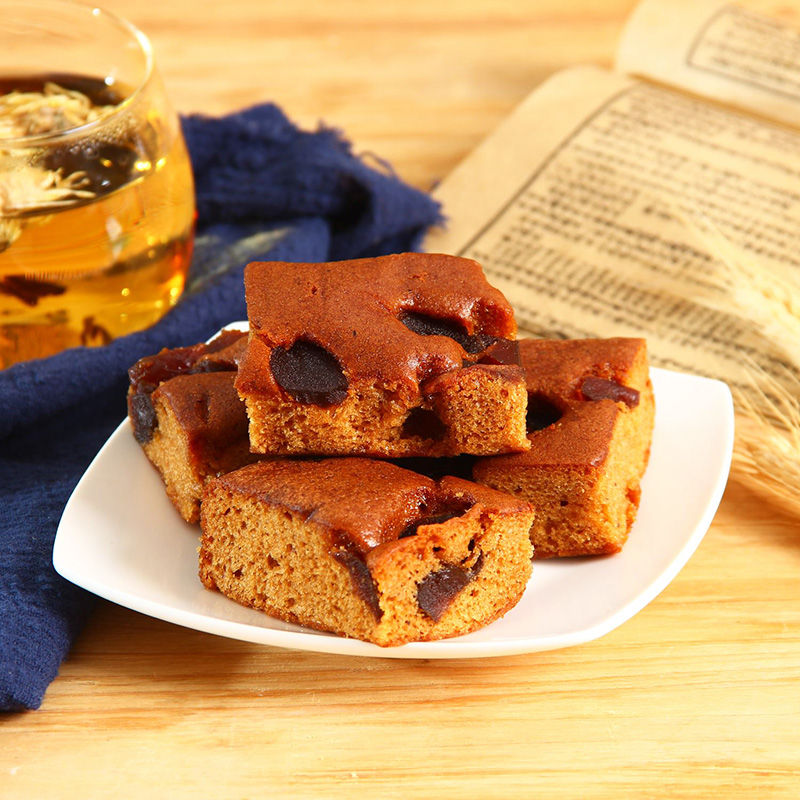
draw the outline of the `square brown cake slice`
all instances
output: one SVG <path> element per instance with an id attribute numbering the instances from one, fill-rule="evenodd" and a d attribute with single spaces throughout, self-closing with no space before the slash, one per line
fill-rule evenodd
<path id="1" fill-rule="evenodd" d="M 587 340 L 521 340 L 520 351 L 527 378 L 530 451 L 520 454 L 477 459 L 472 468 L 472 479 L 527 500 L 537 511 L 531 534 L 536 558 L 591 555 L 617 552 L 623 547 L 637 513 L 641 493 L 640 483 L 648 462 L 656 408 L 649 373 L 646 342 L 641 339 L 616 338 Z"/>
<path id="2" fill-rule="evenodd" d="M 311 460 L 276 460 L 252 465 L 215 479 L 206 486 L 202 507 L 199 574 L 203 583 L 240 603 L 294 623 L 387 646 L 455 636 L 475 630 L 502 616 L 520 600 L 531 572 L 531 546 L 528 532 L 534 514 L 527 503 L 483 486 L 448 476 L 439 483 L 386 462 L 357 458 Z"/>
<path id="3" fill-rule="evenodd" d="M 240 365 L 236 386 L 247 407 L 252 450 L 272 454 L 295 454 L 397 456 L 440 456 L 470 453 L 483 455 L 527 450 L 529 446 L 525 429 L 526 388 L 515 345 L 516 326 L 512 309 L 503 296 L 488 284 L 477 262 L 452 256 L 410 253 L 378 258 L 320 264 L 252 263 L 244 271 L 250 334 L 246 354 Z"/>
<path id="4" fill-rule="evenodd" d="M 205 482 L 211 478 L 253 462 L 260 457 L 250 452 L 246 411 L 234 387 L 237 360 L 242 354 L 246 336 L 239 331 L 225 331 L 209 343 L 162 351 L 158 354 L 142 359 L 129 370 L 128 410 L 134 436 L 163 479 L 168 496 L 184 519 L 192 523 L 199 522 L 200 500 Z"/>

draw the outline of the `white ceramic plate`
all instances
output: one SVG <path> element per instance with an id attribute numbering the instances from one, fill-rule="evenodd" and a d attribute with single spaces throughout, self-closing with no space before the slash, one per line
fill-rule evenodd
<path id="1" fill-rule="evenodd" d="M 521 602 L 502 619 L 477 632 L 453 639 L 385 648 L 284 623 L 203 588 L 197 576 L 198 529 L 183 522 L 166 497 L 161 480 L 133 438 L 126 419 L 109 438 L 80 481 L 66 507 L 57 532 L 53 557 L 56 570 L 66 579 L 102 597 L 145 614 L 191 628 L 241 640 L 289 648 L 358 656 L 401 658 L 458 658 L 498 656 L 563 648 L 596 639 L 624 623 L 660 593 L 678 573 L 699 544 L 713 518 L 726 484 L 733 444 L 733 406 L 728 386 L 717 381 L 653 368 L 657 412 L 650 464 L 643 482 L 639 514 L 623 552 L 612 556 L 535 562 L 533 575 Z"/>

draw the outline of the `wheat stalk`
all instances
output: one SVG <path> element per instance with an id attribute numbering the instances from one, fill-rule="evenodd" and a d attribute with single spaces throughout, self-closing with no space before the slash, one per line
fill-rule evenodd
<path id="1" fill-rule="evenodd" d="M 800 400 L 800 381 L 787 370 L 783 382 L 779 382 L 755 364 L 750 364 L 748 370 L 753 379 L 750 393 L 735 390 L 736 401 L 741 413 L 737 428 L 733 462 L 733 476 L 765 496 L 770 497 L 795 514 L 800 515 Z"/>
<path id="2" fill-rule="evenodd" d="M 699 303 L 735 314 L 759 336 L 763 363 L 743 357 L 743 385 L 733 389 L 738 412 L 736 443 L 733 462 L 733 476 L 760 493 L 773 499 L 792 512 L 800 516 L 800 281 L 788 270 L 754 260 L 726 237 L 704 217 L 692 213 L 688 221 L 702 239 L 709 252 L 716 258 L 717 268 L 709 277 L 714 291 L 695 298 Z"/>
<path id="3" fill-rule="evenodd" d="M 751 258 L 738 246 L 732 242 L 707 220 L 693 217 L 695 230 L 701 235 L 711 254 L 716 258 L 718 268 L 709 275 L 710 285 L 720 291 L 698 298 L 700 302 L 724 310 L 736 312 L 746 323 L 752 324 L 761 336 L 766 351 L 780 354 L 790 367 L 800 369 L 800 280 L 789 269 Z"/>

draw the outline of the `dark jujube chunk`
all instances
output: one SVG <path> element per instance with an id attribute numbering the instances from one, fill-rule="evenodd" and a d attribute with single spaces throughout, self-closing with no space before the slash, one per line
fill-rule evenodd
<path id="1" fill-rule="evenodd" d="M 298 402 L 317 405 L 334 405 L 343 401 L 347 395 L 348 382 L 340 365 L 335 357 L 321 346 L 304 340 L 298 340 L 290 348 L 277 347 L 271 352 L 270 365 L 274 377 L 279 386 Z"/>
<path id="2" fill-rule="evenodd" d="M 154 356 L 142 359 L 128 370 L 131 388 L 128 398 L 128 408 L 135 439 L 141 445 L 149 443 L 157 426 L 157 416 L 150 396 L 160 384 L 177 376 L 190 372 L 198 357 L 203 351 L 203 344 L 195 346 L 164 351 Z"/>
<path id="3" fill-rule="evenodd" d="M 331 554 L 333 558 L 347 568 L 356 594 L 364 601 L 376 618 L 380 621 L 382 614 L 374 582 L 368 567 L 358 555 L 347 550 L 340 550 Z"/>
<path id="4" fill-rule="evenodd" d="M 128 407 L 136 441 L 143 445 L 150 442 L 157 424 L 157 418 L 150 395 L 163 383 L 177 376 L 202 372 L 236 370 L 236 363 L 222 358 L 214 362 L 215 355 L 224 351 L 246 335 L 239 331 L 225 330 L 207 345 L 199 344 L 188 347 L 165 350 L 153 356 L 141 359 L 128 370 L 131 389 L 128 399 Z"/>
<path id="5" fill-rule="evenodd" d="M 410 330 L 418 335 L 429 336 L 437 335 L 450 337 L 458 341 L 468 336 L 461 326 L 451 321 L 413 312 L 405 312 L 400 317 L 400 321 Z"/>
<path id="6" fill-rule="evenodd" d="M 555 423 L 561 418 L 562 414 L 558 407 L 543 396 L 531 392 L 528 396 L 528 403 L 526 415 L 526 429 L 528 433 L 544 429 Z"/>
<path id="7" fill-rule="evenodd" d="M 204 345 L 195 345 L 190 347 L 178 348 L 164 351 L 154 356 L 142 359 L 132 366 L 128 372 L 132 390 L 138 394 L 152 392 L 161 383 L 179 375 L 188 373 L 199 357 L 205 350 Z"/>
<path id="8" fill-rule="evenodd" d="M 442 440 L 447 433 L 447 428 L 434 411 L 418 407 L 411 410 L 402 427 L 402 433 L 404 437 L 416 437 L 438 441 Z"/>
<path id="9" fill-rule="evenodd" d="M 419 582 L 417 592 L 417 601 L 419 608 L 435 622 L 439 621 L 457 596 L 472 579 L 472 573 L 457 565 L 444 563 L 440 569 L 427 575 Z"/>
<path id="10" fill-rule="evenodd" d="M 416 535 L 419 528 L 424 525 L 432 525 L 441 524 L 455 517 L 463 515 L 464 511 L 460 509 L 455 509 L 444 513 L 421 518 L 411 523 L 399 534 L 398 538 L 404 538 Z"/>
<path id="11" fill-rule="evenodd" d="M 484 334 L 468 334 L 459 323 L 414 312 L 405 312 L 398 318 L 412 332 L 425 336 L 446 336 L 455 340 L 467 353 L 474 354 L 481 353 L 498 341 L 497 337 Z"/>
<path id="12" fill-rule="evenodd" d="M 476 334 L 466 337 L 465 341 L 459 342 L 467 353 L 472 354 L 477 354 L 482 353 L 499 340 L 495 337 L 485 334 Z"/>
<path id="13" fill-rule="evenodd" d="M 223 351 L 245 335 L 240 331 L 224 330 L 209 343 L 165 350 L 153 356 L 142 358 L 128 370 L 131 387 L 135 393 L 153 392 L 158 385 L 179 375 L 222 370 L 236 370 L 236 364 L 232 361 L 225 364 L 211 361 L 214 355 Z"/>
<path id="14" fill-rule="evenodd" d="M 129 415 L 132 423 L 135 440 L 141 445 L 149 443 L 152 439 L 157 423 L 157 419 L 150 393 L 131 394 L 128 398 Z"/>
<path id="15" fill-rule="evenodd" d="M 588 377 L 582 382 L 581 391 L 589 401 L 607 399 L 617 402 L 622 402 L 630 408 L 636 407 L 640 399 L 640 394 L 638 390 L 623 385 L 615 381 L 594 377 Z"/>
<path id="16" fill-rule="evenodd" d="M 479 358 L 479 363 L 501 365 L 513 365 L 520 366 L 521 362 L 519 345 L 518 341 L 502 339 L 495 339 L 493 343 L 486 348 Z"/>

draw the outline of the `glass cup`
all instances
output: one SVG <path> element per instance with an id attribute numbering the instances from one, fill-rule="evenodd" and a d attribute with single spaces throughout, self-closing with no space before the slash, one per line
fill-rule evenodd
<path id="1" fill-rule="evenodd" d="M 78 345 L 97 346 L 152 324 L 176 303 L 182 291 L 191 256 L 194 214 L 194 191 L 191 168 L 178 121 L 154 67 L 151 47 L 145 36 L 130 24 L 102 10 L 62 0 L 0 0 L 0 368 Z"/>

